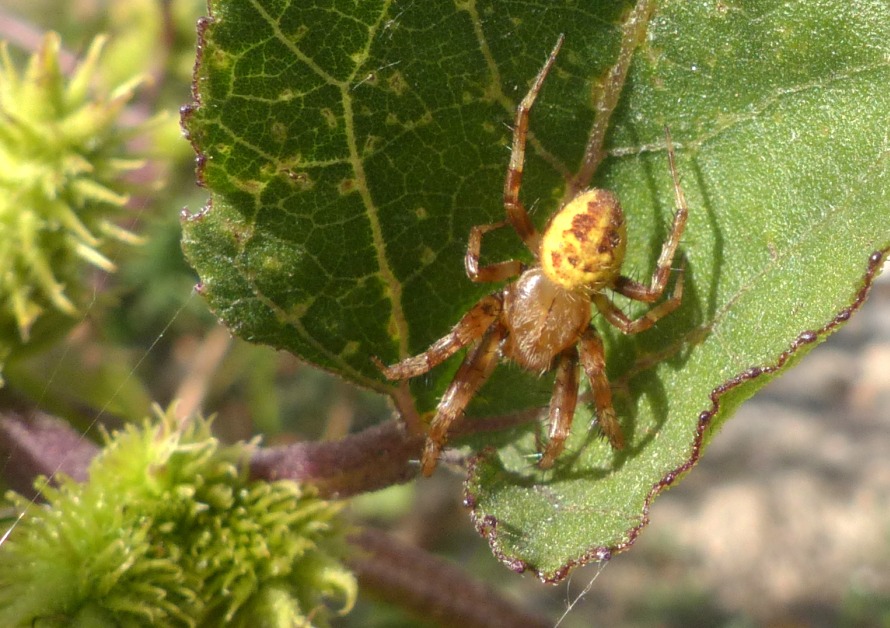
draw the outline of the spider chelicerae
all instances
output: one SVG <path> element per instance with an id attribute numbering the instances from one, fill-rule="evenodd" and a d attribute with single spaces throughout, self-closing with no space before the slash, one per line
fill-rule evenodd
<path id="1" fill-rule="evenodd" d="M 608 322 L 627 335 L 644 331 L 680 305 L 684 278 L 681 267 L 671 295 L 637 319 L 631 319 L 603 292 L 607 289 L 639 302 L 654 303 L 663 295 L 670 277 L 672 264 L 687 218 L 687 205 L 679 182 L 669 130 L 665 128 L 667 155 L 674 186 L 677 207 L 670 236 L 665 242 L 648 286 L 620 274 L 627 243 L 625 220 L 616 195 L 606 189 L 583 189 L 552 216 L 542 234 L 535 228 L 519 196 L 523 171 L 530 110 L 564 42 L 562 35 L 516 111 L 511 157 L 504 188 L 505 221 L 472 227 L 464 262 L 468 277 L 475 282 L 496 282 L 519 277 L 475 304 L 448 333 L 422 353 L 389 366 L 377 363 L 388 380 L 402 380 L 422 375 L 466 346 L 474 343 L 442 397 L 430 425 L 421 460 L 422 474 L 432 474 L 451 427 L 501 359 L 511 360 L 527 370 L 539 374 L 556 369 L 555 384 L 549 408 L 549 430 L 538 467 L 549 469 L 563 450 L 570 431 L 578 396 L 579 362 L 589 380 L 600 429 L 615 449 L 624 448 L 624 437 L 613 407 L 610 385 L 606 375 L 603 342 L 591 322 L 591 304 Z M 511 225 L 535 258 L 531 266 L 514 259 L 480 267 L 482 235 L 506 225 Z"/>

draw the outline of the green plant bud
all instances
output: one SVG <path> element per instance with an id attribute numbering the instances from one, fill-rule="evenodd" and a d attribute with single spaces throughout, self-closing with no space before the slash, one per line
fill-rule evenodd
<path id="1" fill-rule="evenodd" d="M 90 294 L 82 276 L 86 265 L 113 272 L 115 265 L 107 255 L 110 241 L 136 242 L 139 238 L 109 221 L 129 200 L 120 187 L 121 176 L 143 163 L 127 156 L 125 142 L 143 127 L 119 127 L 120 114 L 144 78 L 136 77 L 105 94 L 96 89 L 97 62 L 106 39 L 100 36 L 93 41 L 84 59 L 69 79 L 63 75 L 59 63 L 59 35 L 49 32 L 22 74 L 15 68 L 5 45 L 0 46 L 0 335 L 0 357 L 18 343 L 29 341 L 35 321 L 51 311 L 71 318 L 79 315 Z"/>
<path id="2" fill-rule="evenodd" d="M 222 446 L 211 434 L 208 420 L 199 419 L 179 425 L 171 412 L 158 409 L 159 425 L 130 426 L 108 438 L 106 447 L 91 463 L 89 481 L 81 485 L 68 478 L 57 478 L 58 489 L 39 479 L 37 484 L 46 505 L 30 503 L 19 495 L 9 495 L 22 516 L 0 548 L 0 626 L 36 625 L 305 626 L 326 625 L 331 611 L 324 602 L 337 599 L 346 613 L 354 602 L 357 586 L 353 575 L 339 562 L 345 547 L 339 504 L 318 498 L 313 490 L 289 481 L 249 482 L 246 464 L 252 445 Z"/>

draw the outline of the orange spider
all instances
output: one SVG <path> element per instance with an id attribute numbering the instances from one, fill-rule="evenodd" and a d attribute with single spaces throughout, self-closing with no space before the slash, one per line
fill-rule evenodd
<path id="1" fill-rule="evenodd" d="M 427 351 L 388 367 L 377 364 L 389 380 L 402 380 L 422 375 L 471 343 L 477 343 L 462 363 L 440 401 L 422 453 L 422 473 L 427 477 L 433 472 L 451 426 L 495 368 L 500 358 L 511 360 L 527 370 L 540 374 L 556 368 L 554 390 L 549 409 L 549 436 L 538 466 L 549 469 L 563 450 L 570 431 L 578 395 L 578 360 L 589 379 L 600 427 L 612 446 L 621 450 L 625 441 L 613 408 L 610 385 L 605 373 L 604 345 L 591 322 L 591 304 L 613 325 L 626 334 L 642 332 L 680 305 L 683 285 L 682 267 L 671 295 L 639 318 L 631 321 L 603 292 L 606 288 L 637 301 L 652 303 L 660 299 L 669 281 L 672 262 L 686 223 L 687 207 L 677 174 L 669 130 L 665 129 L 669 165 L 674 184 L 677 207 L 670 236 L 665 243 L 648 286 L 620 274 L 626 247 L 626 223 L 616 195 L 604 189 L 584 189 L 552 216 L 542 235 L 536 230 L 519 196 L 522 177 L 529 112 L 563 43 L 562 35 L 517 110 L 510 163 L 503 190 L 507 221 L 471 228 L 465 262 L 467 275 L 473 282 L 498 282 L 515 276 L 519 278 L 475 304 L 447 335 L 435 342 Z M 480 267 L 481 236 L 509 223 L 536 259 L 530 267 L 514 259 Z"/>

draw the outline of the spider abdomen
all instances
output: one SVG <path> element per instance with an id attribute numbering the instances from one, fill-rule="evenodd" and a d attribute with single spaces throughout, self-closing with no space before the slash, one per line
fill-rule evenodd
<path id="1" fill-rule="evenodd" d="M 590 301 L 585 296 L 570 292 L 549 280 L 538 266 L 526 271 L 512 284 L 505 289 L 502 322 L 509 332 L 502 349 L 504 356 L 514 361 L 524 368 L 540 374 L 550 369 L 556 356 L 569 347 L 577 343 L 577 339 L 590 322 Z"/>
<path id="2" fill-rule="evenodd" d="M 540 263 L 548 278 L 567 290 L 591 294 L 610 286 L 619 274 L 624 259 L 626 246 L 626 228 L 623 213 L 615 195 L 606 190 L 592 189 L 580 193 L 553 216 L 542 238 L 540 249 Z"/>

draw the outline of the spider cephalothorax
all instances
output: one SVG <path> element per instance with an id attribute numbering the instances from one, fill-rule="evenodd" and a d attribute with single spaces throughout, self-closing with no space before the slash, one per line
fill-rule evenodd
<path id="1" fill-rule="evenodd" d="M 507 221 L 472 227 L 465 260 L 468 277 L 475 282 L 496 282 L 519 276 L 496 293 L 486 296 L 467 312 L 452 330 L 423 353 L 388 367 L 381 366 L 384 376 L 395 381 L 422 375 L 466 346 L 475 343 L 442 396 L 428 434 L 421 461 L 423 475 L 431 475 L 452 423 L 458 418 L 501 359 L 511 360 L 527 370 L 541 374 L 555 368 L 556 378 L 549 411 L 549 437 L 539 462 L 541 468 L 550 468 L 563 449 L 571 427 L 578 394 L 578 361 L 589 379 L 600 428 L 615 448 L 624 447 L 624 438 L 612 405 L 611 389 L 605 374 L 604 346 L 591 321 L 591 306 L 595 306 L 608 322 L 627 335 L 643 331 L 681 304 L 683 277 L 681 272 L 669 297 L 636 320 L 629 319 L 603 291 L 608 289 L 634 300 L 651 303 L 661 299 L 671 274 L 671 265 L 686 222 L 687 208 L 677 175 L 670 136 L 666 129 L 667 155 L 674 184 L 677 208 L 670 236 L 664 244 L 649 286 L 620 275 L 626 247 L 626 229 L 623 213 L 615 195 L 604 189 L 590 189 L 580 192 L 551 217 L 542 235 L 537 231 L 519 197 L 529 112 L 562 45 L 562 36 L 516 111 L 511 159 L 505 182 L 504 197 Z M 516 259 L 479 267 L 482 235 L 509 223 L 534 255 L 535 263 L 527 267 Z"/>

